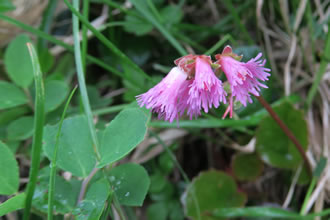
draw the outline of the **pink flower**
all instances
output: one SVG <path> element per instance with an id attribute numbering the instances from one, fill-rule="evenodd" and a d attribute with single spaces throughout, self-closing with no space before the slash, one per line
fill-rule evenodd
<path id="1" fill-rule="evenodd" d="M 215 56 L 217 60 L 216 64 L 219 64 L 221 69 L 225 74 L 227 78 L 230 85 L 231 91 L 231 95 L 229 105 L 223 117 L 224 118 L 230 111 L 230 117 L 232 117 L 233 107 L 233 97 L 235 97 L 235 100 L 241 102 L 245 107 L 248 102 L 252 103 L 250 93 L 256 96 L 259 96 L 260 87 L 266 88 L 268 87 L 260 82 L 261 81 L 268 80 L 270 69 L 264 67 L 266 60 L 258 60 L 262 55 L 260 52 L 257 57 L 253 58 L 246 63 L 238 61 L 242 58 L 232 52 L 231 48 L 228 46 L 223 50 L 222 54 L 218 54 Z"/>
<path id="2" fill-rule="evenodd" d="M 178 98 L 180 97 L 179 95 L 188 85 L 186 82 L 188 75 L 179 68 L 178 67 L 174 67 L 161 82 L 147 92 L 143 94 L 137 96 L 137 101 L 140 107 L 146 106 L 147 109 L 151 109 L 158 114 L 158 118 L 165 118 L 163 119 L 172 123 L 174 119 L 179 120 Z"/>
<path id="3" fill-rule="evenodd" d="M 189 92 L 188 105 L 189 103 L 188 113 L 191 119 L 198 111 L 199 113 L 202 107 L 207 114 L 209 109 L 213 106 L 218 109 L 220 102 L 225 101 L 225 96 L 226 94 L 222 86 L 222 82 L 216 77 L 211 67 L 211 61 L 210 57 L 197 57 L 195 67 L 195 77 L 190 87 Z"/>

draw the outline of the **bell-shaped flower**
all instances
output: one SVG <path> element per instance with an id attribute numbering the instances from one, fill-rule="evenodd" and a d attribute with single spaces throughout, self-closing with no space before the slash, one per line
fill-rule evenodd
<path id="1" fill-rule="evenodd" d="M 140 107 L 146 106 L 147 109 L 152 109 L 153 112 L 158 113 L 158 118 L 165 118 L 163 119 L 172 123 L 174 119 L 179 120 L 179 115 L 178 100 L 184 88 L 188 86 L 186 82 L 188 75 L 178 67 L 174 67 L 161 82 L 147 92 L 143 94 L 137 96 L 137 101 Z"/>
<path id="2" fill-rule="evenodd" d="M 233 97 L 235 97 L 235 100 L 241 102 L 245 107 L 248 102 L 252 103 L 251 95 L 259 96 L 260 87 L 266 88 L 268 87 L 260 82 L 261 81 L 268 80 L 270 69 L 264 67 L 266 60 L 261 60 L 262 53 L 260 53 L 254 58 L 245 63 L 240 61 L 241 57 L 233 53 L 231 48 L 228 46 L 223 50 L 222 54 L 218 54 L 215 56 L 217 60 L 216 63 L 220 65 L 221 70 L 225 73 L 231 90 L 231 95 L 228 107 L 223 117 L 225 117 L 229 112 L 232 118 L 233 106 Z"/>

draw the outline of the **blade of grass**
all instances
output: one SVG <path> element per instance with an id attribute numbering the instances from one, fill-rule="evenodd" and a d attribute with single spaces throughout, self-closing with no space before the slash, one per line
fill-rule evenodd
<path id="1" fill-rule="evenodd" d="M 236 45 L 236 42 L 235 41 L 230 34 L 227 34 L 223 37 L 215 44 L 208 50 L 205 52 L 204 53 L 204 54 L 209 55 L 213 54 L 213 53 L 221 47 L 226 41 L 230 40 L 231 42 L 235 42 Z"/>
<path id="2" fill-rule="evenodd" d="M 330 31 L 328 31 L 327 36 L 324 52 L 322 57 L 321 60 L 320 66 L 316 75 L 313 81 L 313 82 L 312 86 L 308 92 L 308 94 L 306 104 L 307 109 L 310 108 L 310 107 L 317 92 L 319 85 L 326 70 L 327 66 L 330 61 Z M 329 29 L 330 27 L 330 22 L 328 25 Z"/>
<path id="3" fill-rule="evenodd" d="M 0 19 L 12 24 L 24 30 L 44 39 L 48 40 L 48 41 L 60 46 L 64 48 L 70 52 L 74 51 L 72 46 L 61 41 L 50 35 L 43 32 L 38 29 L 32 27 L 21 22 L 11 18 L 2 14 L 0 14 Z M 115 68 L 112 67 L 99 59 L 89 55 L 86 56 L 87 60 L 95 64 L 116 75 L 129 81 L 136 86 L 136 82 L 131 80 L 122 73 Z"/>
<path id="4" fill-rule="evenodd" d="M 225 6 L 229 11 L 233 17 L 234 21 L 250 45 L 254 44 L 254 40 L 252 39 L 245 26 L 242 24 L 241 19 L 236 9 L 233 5 L 231 0 L 225 0 L 222 2 L 226 5 Z"/>
<path id="5" fill-rule="evenodd" d="M 99 161 L 101 157 L 99 151 L 99 145 L 95 127 L 93 120 L 93 117 L 89 100 L 85 81 L 85 74 L 84 74 L 82 61 L 80 44 L 79 35 L 79 20 L 77 16 L 73 15 L 72 18 L 73 25 L 74 47 L 74 53 L 77 71 L 77 74 L 81 97 L 84 109 L 87 119 L 93 143 L 94 150 L 97 157 Z M 79 9 L 79 0 L 74 0 L 73 2 L 73 6 L 75 10 Z"/>
<path id="6" fill-rule="evenodd" d="M 32 147 L 31 168 L 30 166 L 29 182 L 26 191 L 26 196 L 24 214 L 23 219 L 25 220 L 29 219 L 31 210 L 33 196 L 35 188 L 37 181 L 37 177 L 39 169 L 42 143 L 43 133 L 43 129 L 45 117 L 44 109 L 45 97 L 44 87 L 42 75 L 38 57 L 34 48 L 31 43 L 27 43 L 32 62 L 34 74 L 35 81 L 36 97 L 35 106 L 34 133 Z"/>
<path id="7" fill-rule="evenodd" d="M 47 7 L 43 15 L 43 18 L 40 26 L 39 29 L 48 34 L 49 34 L 51 26 L 51 24 L 53 20 L 54 13 L 56 9 L 58 1 L 56 0 L 50 0 L 48 3 Z M 38 51 L 41 51 L 42 48 L 47 48 L 47 41 L 43 38 L 39 37 L 38 39 L 37 48 Z"/>
<path id="8" fill-rule="evenodd" d="M 53 218 L 54 195 L 55 191 L 55 181 L 57 166 L 57 157 L 59 145 L 59 139 L 61 132 L 62 125 L 67 111 L 67 109 L 74 94 L 77 88 L 77 85 L 72 91 L 65 105 L 59 124 L 58 131 L 56 135 L 56 139 L 54 148 L 53 157 L 51 161 L 51 166 L 49 183 L 48 198 L 48 214 L 47 218 L 48 220 L 52 220 Z"/>
<path id="9" fill-rule="evenodd" d="M 187 52 L 181 45 L 172 35 L 161 23 L 161 22 L 156 19 L 148 9 L 144 6 L 144 2 L 142 1 L 134 0 L 130 0 L 130 1 L 135 7 L 145 18 L 147 20 L 157 28 L 172 45 L 179 53 L 182 57 L 183 56 L 187 54 Z M 153 4 L 152 0 L 151 2 L 150 0 L 150 4 Z M 156 10 L 154 6 L 153 8 Z"/>
<path id="10" fill-rule="evenodd" d="M 152 78 L 147 74 L 137 65 L 128 57 L 120 50 L 109 40 L 101 33 L 90 24 L 69 2 L 68 0 L 64 0 L 64 2 L 73 14 L 78 17 L 81 22 L 94 34 L 96 38 L 97 38 L 107 47 L 115 54 L 124 62 L 129 65 L 135 70 L 143 77 L 147 79 L 152 81 Z"/>
<path id="11" fill-rule="evenodd" d="M 82 27 L 82 61 L 84 69 L 84 72 L 86 72 L 86 58 L 88 46 L 88 41 L 87 34 L 88 30 L 86 26 L 84 24 Z M 84 0 L 83 3 L 83 15 L 84 17 L 88 22 L 89 18 L 89 0 Z"/>

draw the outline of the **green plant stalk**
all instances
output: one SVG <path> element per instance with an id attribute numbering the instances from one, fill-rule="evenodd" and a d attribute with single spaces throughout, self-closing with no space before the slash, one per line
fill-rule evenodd
<path id="1" fill-rule="evenodd" d="M 325 47 L 321 61 L 319 69 L 313 81 L 313 82 L 312 86 L 308 92 L 306 105 L 307 109 L 309 109 L 317 92 L 319 85 L 326 70 L 326 68 L 328 64 L 330 61 L 330 31 L 328 31 L 327 36 Z M 330 28 L 330 22 L 328 25 L 328 28 Z"/>
<path id="2" fill-rule="evenodd" d="M 51 26 L 52 20 L 53 22 L 53 16 L 57 6 L 58 1 L 56 0 L 50 0 L 48 3 L 47 7 L 43 15 L 43 18 L 39 29 L 48 34 L 49 34 Z M 43 38 L 38 38 L 37 46 L 37 50 L 40 51 L 41 51 L 42 48 L 47 48 L 47 43 L 45 39 Z"/>
<path id="3" fill-rule="evenodd" d="M 229 10 L 234 19 L 234 21 L 236 24 L 240 29 L 245 38 L 251 45 L 254 44 L 254 40 L 251 37 L 246 28 L 241 22 L 241 18 L 239 16 L 237 11 L 233 5 L 231 1 L 232 0 L 224 0 L 223 2 L 228 10 Z"/>
<path id="4" fill-rule="evenodd" d="M 152 136 L 156 138 L 156 139 L 160 144 L 163 148 L 166 153 L 171 157 L 171 159 L 174 163 L 178 169 L 180 173 L 187 185 L 190 185 L 191 183 L 187 175 L 184 171 L 180 164 L 177 160 L 174 154 L 169 147 L 166 146 L 166 145 L 158 135 L 154 132 L 150 130 L 149 131 L 149 132 Z M 200 220 L 201 215 L 200 212 L 200 208 L 198 204 L 196 196 L 193 190 L 192 193 L 195 207 L 197 212 L 198 218 Z"/>
<path id="5" fill-rule="evenodd" d="M 179 53 L 182 57 L 183 56 L 187 54 L 187 52 L 180 44 L 171 34 L 152 14 L 139 3 L 139 1 L 134 0 L 130 0 L 132 3 L 141 14 L 152 24 L 157 28 L 172 45 Z"/>
<path id="6" fill-rule="evenodd" d="M 79 11 L 74 8 L 68 1 L 69 0 L 64 0 L 64 2 L 73 14 L 89 29 L 95 36 L 97 38 L 107 47 L 123 61 L 129 65 L 139 73 L 140 73 L 140 75 L 149 80 L 153 79 L 147 74 L 137 65 L 128 57 L 121 51 L 110 41 L 102 34 L 89 23 L 79 12 Z"/>
<path id="7" fill-rule="evenodd" d="M 86 26 L 84 24 L 82 27 L 82 61 L 84 69 L 84 72 L 86 72 L 86 60 L 88 45 L 88 38 L 87 34 L 88 30 Z M 84 0 L 83 3 L 83 15 L 86 20 L 89 20 L 89 0 Z"/>
<path id="8" fill-rule="evenodd" d="M 111 113 L 118 112 L 129 106 L 131 104 L 120 104 L 122 105 L 117 105 L 104 108 L 97 109 L 93 111 L 93 115 L 95 116 L 99 116 Z"/>
<path id="9" fill-rule="evenodd" d="M 72 46 L 61 41 L 50 35 L 43 32 L 38 29 L 32 27 L 21 22 L 11 18 L 2 14 L 0 14 L 0 20 L 5 20 L 5 21 L 14 25 L 39 37 L 40 37 L 60 46 L 71 52 L 75 52 Z M 88 55 L 86 56 L 87 60 L 103 68 L 108 71 L 113 73 L 118 76 L 123 78 L 129 81 L 135 85 L 136 83 L 132 81 L 127 77 L 115 68 L 114 68 L 102 61 L 92 56 Z"/>
<path id="10" fill-rule="evenodd" d="M 66 103 L 61 117 L 57 134 L 54 148 L 53 157 L 51 161 L 51 165 L 50 176 L 48 194 L 48 214 L 47 218 L 48 220 L 52 220 L 53 218 L 54 195 L 55 191 L 55 181 L 57 166 L 57 157 L 59 145 L 59 140 L 61 132 L 62 126 L 67 110 L 67 109 L 74 94 L 77 88 L 77 85 L 72 91 Z"/>
<path id="11" fill-rule="evenodd" d="M 31 168 L 30 167 L 29 182 L 26 191 L 26 196 L 24 214 L 23 219 L 28 220 L 30 216 L 32 201 L 33 196 L 37 181 L 38 172 L 39 170 L 41 153 L 43 133 L 43 129 L 45 117 L 44 106 L 45 100 L 45 96 L 43 80 L 40 66 L 36 51 L 31 43 L 27 43 L 32 62 L 34 74 L 35 82 L 36 95 L 35 108 L 34 131 L 32 147 Z"/>
<path id="12" fill-rule="evenodd" d="M 233 38 L 231 36 L 230 34 L 227 34 L 223 37 L 215 44 L 208 50 L 205 52 L 203 53 L 206 55 L 210 55 L 212 54 L 217 50 L 227 41 Z"/>
<path id="13" fill-rule="evenodd" d="M 317 182 L 317 178 L 315 177 L 313 177 L 311 182 L 308 188 L 304 201 L 302 207 L 300 211 L 300 215 L 304 215 L 309 199 L 314 189 Z"/>
<path id="14" fill-rule="evenodd" d="M 74 53 L 77 71 L 78 80 L 81 96 L 82 101 L 84 109 L 88 122 L 89 128 L 93 142 L 94 152 L 95 150 L 96 157 L 97 157 L 99 161 L 101 157 L 99 151 L 99 145 L 95 127 L 93 120 L 93 117 L 89 100 L 86 86 L 81 55 L 81 51 L 79 37 L 79 22 L 78 17 L 73 15 L 73 26 L 74 48 Z M 79 9 L 79 0 L 75 0 L 73 1 L 74 9 Z"/>
<path id="15" fill-rule="evenodd" d="M 153 3 L 152 0 L 147 0 L 147 3 L 151 11 L 156 19 L 161 23 L 163 23 L 163 19 L 159 12 L 158 11 L 156 7 Z"/>

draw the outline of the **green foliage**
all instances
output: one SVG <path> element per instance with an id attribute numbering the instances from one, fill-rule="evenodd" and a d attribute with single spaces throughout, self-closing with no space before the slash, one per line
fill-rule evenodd
<path id="1" fill-rule="evenodd" d="M 16 160 L 13 154 L 10 150 L 4 143 L 0 142 L 0 167 L 2 168 L 0 174 L 0 195 L 10 195 L 16 193 L 18 190 L 19 184 L 19 180 L 18 165 Z"/>
<path id="2" fill-rule="evenodd" d="M 289 169 L 294 169 L 301 163 L 302 159 L 298 151 L 292 142 L 277 124 L 270 116 L 266 116 L 260 123 L 256 134 L 257 142 L 256 144 L 257 150 L 261 157 L 264 162 L 272 166 L 280 168 Z M 300 142 L 305 151 L 308 146 L 308 140 L 307 125 L 302 112 L 294 108 L 290 103 L 284 103 L 274 108 L 275 111 L 297 138 Z"/>
<path id="3" fill-rule="evenodd" d="M 18 35 L 15 39 L 11 41 L 7 49 L 6 50 L 4 60 L 7 73 L 11 80 L 16 84 L 21 87 L 26 88 L 32 83 L 33 79 L 33 69 L 31 59 L 26 44 L 31 41 L 27 35 L 21 34 L 23 35 Z"/>
<path id="4" fill-rule="evenodd" d="M 88 126 L 86 117 L 81 115 L 76 116 L 65 119 L 62 126 L 61 133 L 59 140 L 58 160 L 57 161 L 58 166 L 62 169 L 73 173 L 75 176 L 86 177 L 91 171 L 96 164 L 96 160 L 92 145 L 93 145 L 91 137 Z M 43 144 L 44 151 L 47 157 L 51 160 L 53 155 L 57 131 L 58 131 L 58 124 L 56 125 L 46 125 L 44 132 L 44 146 Z"/>
<path id="5" fill-rule="evenodd" d="M 80 181 L 75 180 L 67 181 L 62 177 L 56 176 L 55 194 L 54 199 L 54 212 L 64 214 L 71 212 L 75 207 L 80 187 Z M 48 197 L 49 175 L 49 168 L 44 168 L 46 169 L 41 170 L 38 180 L 38 184 L 37 184 L 33 199 L 33 207 L 37 209 L 42 212 L 46 213 L 48 207 L 47 202 L 48 204 Z"/>
<path id="6" fill-rule="evenodd" d="M 100 150 L 101 156 L 101 160 L 98 166 L 101 167 L 114 162 L 122 158 L 135 148 L 144 138 L 147 130 L 147 123 L 150 116 L 139 109 L 135 108 L 130 108 L 124 110 L 117 115 L 115 119 L 112 120 L 105 130 L 102 137 Z"/>
<path id="7" fill-rule="evenodd" d="M 57 108 L 63 103 L 67 96 L 69 92 L 69 88 L 67 84 L 63 81 L 55 80 L 50 80 L 45 83 L 45 111 L 48 112 L 55 110 Z"/>
<path id="8" fill-rule="evenodd" d="M 0 204 L 0 217 L 6 215 L 6 214 L 17 210 L 22 209 L 24 208 L 25 194 L 26 193 L 23 193 L 16 195 L 4 202 Z"/>
<path id="9" fill-rule="evenodd" d="M 109 179 L 115 193 L 120 203 L 124 205 L 131 206 L 142 206 L 144 200 L 149 188 L 150 182 L 149 176 L 145 169 L 141 166 L 136 164 L 131 163 L 127 163 L 114 168 L 110 171 L 109 175 Z"/>
<path id="10" fill-rule="evenodd" d="M 236 154 L 233 159 L 232 164 L 233 173 L 238 180 L 245 181 L 250 181 L 254 180 L 261 175 L 261 174 L 263 170 L 263 164 L 262 162 L 256 154 Z"/>
<path id="11" fill-rule="evenodd" d="M 0 5 L 0 13 L 12 10 L 16 9 L 14 8 L 16 7 L 12 4 L 11 0 L 1 0 Z"/>
<path id="12" fill-rule="evenodd" d="M 34 118 L 31 116 L 25 116 L 13 121 L 8 125 L 7 130 L 7 138 L 10 140 L 24 140 L 32 136 L 33 135 L 34 123 Z"/>
<path id="13" fill-rule="evenodd" d="M 84 220 L 88 220 L 99 219 L 101 215 L 105 205 L 105 201 L 106 201 L 110 193 L 110 187 L 109 182 L 105 179 L 101 179 L 91 185 L 88 190 L 84 200 L 81 201 L 73 211 L 73 215 L 77 218 L 75 219 Z"/>
<path id="14" fill-rule="evenodd" d="M 24 92 L 14 85 L 10 83 L 4 81 L 0 81 L 0 109 L 6 109 L 21 105 L 25 104 L 29 101 L 24 93 Z"/>
<path id="15" fill-rule="evenodd" d="M 202 172 L 199 176 L 194 179 L 192 183 L 188 186 L 186 191 L 185 206 L 186 214 L 193 219 L 211 220 L 216 218 L 210 217 L 208 213 L 212 212 L 217 209 L 232 207 L 239 207 L 244 205 L 247 199 L 245 194 L 237 191 L 237 187 L 235 182 L 232 177 L 220 171 L 211 170 L 211 171 Z M 198 216 L 198 209 L 200 213 L 200 216 Z"/>

